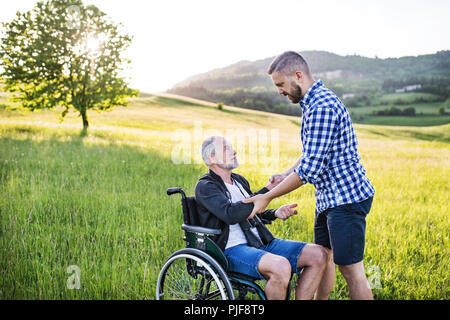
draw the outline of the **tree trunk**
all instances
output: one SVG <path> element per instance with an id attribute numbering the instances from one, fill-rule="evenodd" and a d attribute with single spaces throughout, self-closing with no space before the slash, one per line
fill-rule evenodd
<path id="1" fill-rule="evenodd" d="M 86 110 L 82 110 L 81 112 L 80 110 L 80 113 L 82 117 L 83 125 L 83 129 L 86 130 L 88 128 L 89 124 L 87 118 Z"/>

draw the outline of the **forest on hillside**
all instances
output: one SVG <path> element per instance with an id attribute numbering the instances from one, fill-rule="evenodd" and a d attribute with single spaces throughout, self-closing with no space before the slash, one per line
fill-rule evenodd
<path id="1" fill-rule="evenodd" d="M 343 100 L 347 107 L 352 108 L 364 107 L 378 105 L 395 105 L 444 102 L 450 98 L 450 51 L 441 51 L 434 54 L 413 57 L 391 58 L 387 59 L 369 58 L 355 55 L 351 56 L 341 56 L 331 53 L 320 51 L 307 51 L 301 53 L 308 62 L 315 78 L 320 79 Z M 218 69 L 188 78 L 171 88 L 167 92 L 204 100 L 247 108 L 289 115 L 299 115 L 301 111 L 299 107 L 291 104 L 284 96 L 280 96 L 266 72 L 267 68 L 274 57 L 255 61 L 242 61 L 227 67 Z M 401 95 L 396 99 L 387 100 L 383 99 L 384 95 L 409 91 L 423 94 L 416 95 L 414 99 L 402 100 Z"/>

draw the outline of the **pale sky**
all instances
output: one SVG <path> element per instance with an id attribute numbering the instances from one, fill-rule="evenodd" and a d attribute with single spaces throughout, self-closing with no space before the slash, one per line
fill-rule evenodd
<path id="1" fill-rule="evenodd" d="M 84 0 L 84 4 L 94 4 L 116 21 L 123 23 L 125 31 L 134 36 L 133 43 L 125 56 L 133 61 L 130 73 L 132 87 L 149 92 L 164 91 L 189 76 L 232 64 L 241 60 L 255 60 L 274 56 L 284 51 L 324 50 L 342 55 L 353 54 L 380 58 L 422 55 L 450 49 L 450 0 L 323 0 L 319 1 L 291 0 L 226 0 L 159 0 Z M 0 22 L 12 20 L 16 11 L 28 11 L 36 4 L 36 0 L 3 1 L 0 7 Z"/>

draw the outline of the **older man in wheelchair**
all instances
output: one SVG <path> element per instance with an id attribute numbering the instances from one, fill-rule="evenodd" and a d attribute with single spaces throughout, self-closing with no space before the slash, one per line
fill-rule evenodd
<path id="1" fill-rule="evenodd" d="M 228 270 L 237 273 L 247 275 L 254 279 L 266 279 L 265 292 L 267 299 L 285 299 L 290 280 L 293 273 L 297 273 L 298 277 L 295 289 L 295 299 L 312 299 L 322 278 L 327 259 L 327 252 L 322 246 L 303 242 L 275 238 L 272 234 L 264 225 L 278 218 L 284 220 L 296 214 L 296 204 L 285 205 L 275 210 L 270 209 L 251 217 L 253 204 L 243 204 L 242 200 L 256 194 L 267 192 L 276 185 L 270 183 L 265 187 L 253 194 L 247 180 L 242 176 L 233 172 L 239 165 L 236 154 L 231 144 L 224 138 L 220 136 L 213 136 L 205 140 L 202 145 L 202 157 L 210 171 L 198 181 L 195 190 L 195 196 L 199 221 L 200 226 L 222 230 L 221 234 L 215 235 L 211 238 L 223 252 L 228 262 Z"/>

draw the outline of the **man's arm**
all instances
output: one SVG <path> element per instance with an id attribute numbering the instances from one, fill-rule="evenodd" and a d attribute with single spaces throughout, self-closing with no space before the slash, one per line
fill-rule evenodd
<path id="1" fill-rule="evenodd" d="M 337 132 L 339 128 L 339 118 L 333 109 L 325 106 L 316 108 L 310 115 L 306 123 L 306 140 L 303 145 L 303 150 L 302 155 L 298 161 L 299 165 L 278 185 L 268 193 L 244 200 L 244 203 L 254 203 L 255 206 L 250 216 L 250 218 L 255 214 L 265 209 L 272 199 L 283 195 L 290 192 L 307 183 L 314 183 L 325 167 L 325 159 L 332 145 Z"/>
<path id="2" fill-rule="evenodd" d="M 208 210 L 212 214 L 221 220 L 230 225 L 238 223 L 243 220 L 248 218 L 253 208 L 253 204 L 249 203 L 235 202 L 237 203 L 231 203 L 227 197 L 214 183 L 206 181 L 199 181 L 196 186 L 195 193 L 196 200 Z"/>
<path id="3" fill-rule="evenodd" d="M 268 183 L 267 188 L 270 190 L 276 186 L 288 176 L 299 166 L 301 161 L 301 157 L 297 159 L 297 160 L 293 165 L 283 172 L 278 174 L 271 175 L 268 181 Z"/>
<path id="4" fill-rule="evenodd" d="M 301 157 L 299 157 L 295 163 L 294 164 L 294 165 L 289 168 L 282 173 L 283 176 L 284 174 L 284 178 L 285 177 L 289 176 L 293 171 L 294 173 L 294 169 L 295 169 L 299 166 L 301 161 Z"/>
<path id="5" fill-rule="evenodd" d="M 268 209 L 258 214 L 259 217 L 264 224 L 269 224 L 276 219 L 279 218 L 276 213 L 277 209 Z M 259 190 L 255 192 L 250 194 L 250 198 L 255 196 L 259 194 L 264 194 L 268 192 L 273 189 L 276 185 L 266 185 L 268 186 L 262 188 Z M 248 182 L 245 178 L 241 176 L 243 180 L 242 183 L 244 183 L 249 191 L 251 192 L 250 186 Z"/>
<path id="6" fill-rule="evenodd" d="M 296 172 L 292 172 L 291 174 L 278 185 L 267 193 L 254 196 L 254 197 L 242 200 L 243 203 L 253 203 L 254 205 L 252 212 L 248 218 L 251 219 L 255 214 L 260 212 L 264 210 L 272 199 L 279 197 L 288 193 L 298 188 L 304 184 Z"/>

